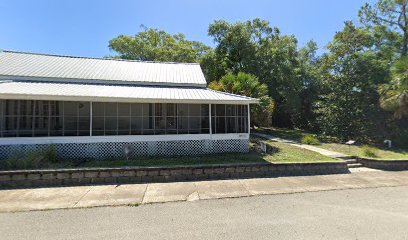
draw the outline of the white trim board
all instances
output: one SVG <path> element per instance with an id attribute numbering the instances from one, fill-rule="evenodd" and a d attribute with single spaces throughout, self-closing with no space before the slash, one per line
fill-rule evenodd
<path id="1" fill-rule="evenodd" d="M 110 136 L 80 136 L 46 137 L 29 137 L 7 138 L 0 138 L 0 145 L 10 145 L 33 144 L 52 144 L 75 143 L 92 143 L 115 142 L 141 142 L 164 141 L 174 141 L 197 140 L 220 140 L 243 139 L 249 139 L 249 133 L 228 133 L 226 134 L 189 134 L 167 135 L 132 135 Z"/>

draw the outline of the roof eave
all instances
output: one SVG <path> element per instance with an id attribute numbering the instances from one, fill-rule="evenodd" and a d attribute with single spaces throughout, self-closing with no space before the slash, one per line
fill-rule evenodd
<path id="1" fill-rule="evenodd" d="M 259 102 L 255 99 L 229 100 L 220 100 L 198 99 L 177 99 L 155 98 L 137 98 L 115 97 L 109 97 L 87 96 L 78 96 L 56 95 L 46 95 L 24 94 L 8 94 L 2 93 L 0 95 L 0 99 L 29 100 L 38 100 L 61 101 L 78 101 L 101 102 L 112 102 L 135 103 L 180 103 L 203 104 L 256 104 Z"/>

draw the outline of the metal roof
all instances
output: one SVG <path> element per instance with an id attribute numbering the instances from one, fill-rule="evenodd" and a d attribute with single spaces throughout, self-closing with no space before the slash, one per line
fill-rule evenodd
<path id="1" fill-rule="evenodd" d="M 115 59 L 93 58 L 41 54 L 7 51 L 0 52 L 0 79 L 27 80 L 43 81 L 41 80 L 54 81 L 84 83 L 89 82 L 93 83 L 118 84 L 155 85 L 198 87 L 206 87 L 206 81 L 199 64 L 195 63 L 177 63 L 147 62 Z"/>
<path id="2" fill-rule="evenodd" d="M 245 104 L 258 103 L 257 99 L 216 91 L 204 88 L 181 88 L 171 87 L 149 86 L 113 85 L 87 84 L 65 83 L 37 82 L 5 81 L 0 81 L 0 99 L 42 100 L 69 101 L 90 101 L 113 102 L 142 102 L 157 103 L 161 102 L 166 103 L 200 103 L 229 104 Z"/>

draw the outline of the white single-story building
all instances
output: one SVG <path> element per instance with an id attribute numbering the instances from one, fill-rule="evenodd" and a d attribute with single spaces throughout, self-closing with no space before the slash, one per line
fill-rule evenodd
<path id="1" fill-rule="evenodd" d="M 249 148 L 250 104 L 258 103 L 257 99 L 207 89 L 207 83 L 198 63 L 170 63 L 91 58 L 41 54 L 7 51 L 0 51 L 0 158 L 7 158 L 14 154 L 45 148 L 52 144 L 56 147 L 58 158 L 109 158 L 145 155 L 181 155 L 229 152 L 247 152 Z"/>

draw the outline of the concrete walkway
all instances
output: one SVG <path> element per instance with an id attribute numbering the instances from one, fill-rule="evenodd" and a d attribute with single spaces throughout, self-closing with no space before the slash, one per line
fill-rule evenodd
<path id="1" fill-rule="evenodd" d="M 38 210 L 77 208 L 103 206 L 136 205 L 162 202 L 185 201 L 191 201 L 213 199 L 242 197 L 271 194 L 279 194 L 346 189 L 403 186 L 408 185 L 408 171 L 394 172 L 374 171 L 360 171 L 349 174 L 291 177 L 244 179 L 210 181 L 188 182 L 115 185 L 90 186 L 47 188 L 6 190 L 0 190 L 0 212 L 8 212 Z"/>
<path id="2" fill-rule="evenodd" d="M 349 156 L 344 154 L 332 151 L 317 147 L 303 144 L 288 140 L 261 133 L 251 133 L 251 135 L 257 136 L 266 139 L 284 143 L 297 147 L 305 149 L 316 152 L 322 155 L 334 158 L 338 158 L 347 157 Z"/>

